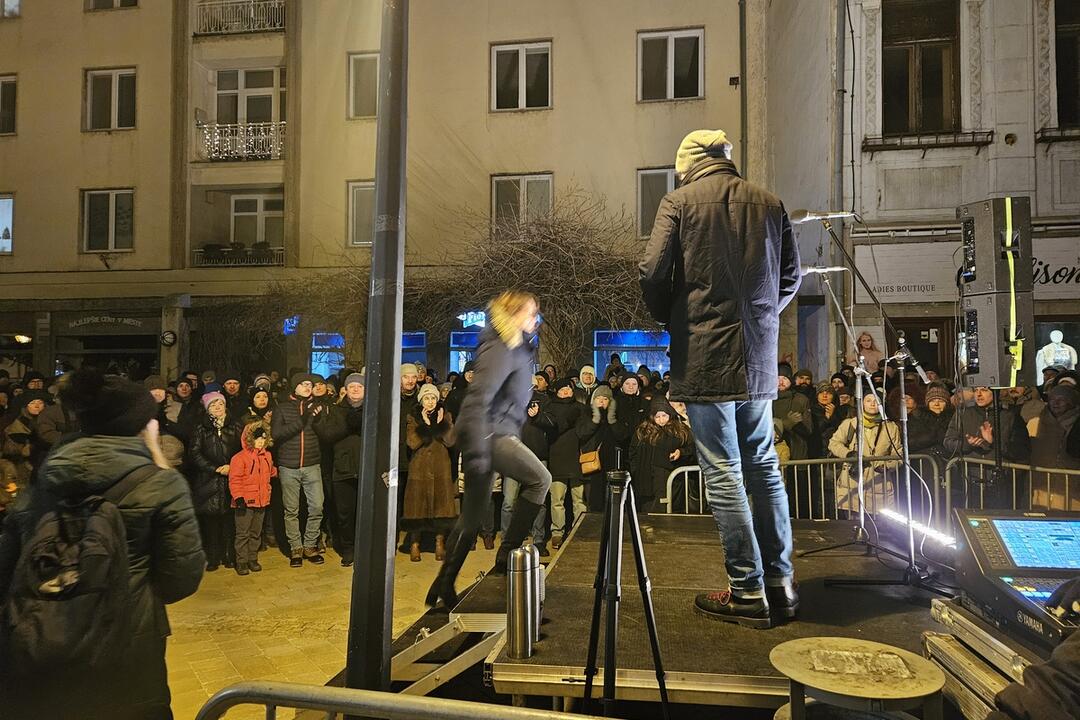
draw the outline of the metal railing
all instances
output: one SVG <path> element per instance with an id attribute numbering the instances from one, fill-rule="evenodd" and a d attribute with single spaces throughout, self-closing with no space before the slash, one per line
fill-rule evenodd
<path id="1" fill-rule="evenodd" d="M 952 507 L 1040 510 L 1080 510 L 1080 469 L 1050 468 L 1005 462 L 1001 464 L 1004 477 L 995 477 L 995 463 L 991 460 L 962 456 L 950 460 L 945 467 L 945 503 L 950 522 Z"/>
<path id="2" fill-rule="evenodd" d="M 205 0 L 196 5 L 194 35 L 257 33 L 283 31 L 285 27 L 285 0 Z"/>
<path id="3" fill-rule="evenodd" d="M 259 247 L 205 246 L 193 250 L 192 267 L 199 267 L 274 266 L 283 266 L 285 259 L 285 251 L 283 247 Z"/>
<path id="4" fill-rule="evenodd" d="M 398 720 L 592 720 L 587 716 L 550 711 L 393 693 L 277 682 L 241 682 L 225 688 L 209 699 L 196 716 L 196 720 L 218 720 L 231 708 L 244 705 L 264 706 L 266 720 L 276 720 L 278 708 L 313 710 L 321 712 L 330 720 L 344 714 Z"/>
<path id="5" fill-rule="evenodd" d="M 204 157 L 211 161 L 276 160 L 283 156 L 286 127 L 286 122 L 269 122 L 267 123 L 209 124 L 200 125 L 203 137 L 202 149 Z"/>
<path id="6" fill-rule="evenodd" d="M 858 511 L 857 481 L 853 459 L 827 458 L 781 462 L 780 467 L 788 493 L 791 517 L 801 519 L 837 519 L 841 510 Z M 869 476 L 864 485 L 864 501 L 868 510 L 880 507 L 896 507 L 902 489 L 899 471 L 900 456 L 871 456 L 863 459 Z M 666 497 L 661 502 L 666 504 L 668 513 L 709 514 L 703 478 L 699 466 L 687 466 L 673 471 L 668 478 Z M 938 462 L 931 455 L 911 455 L 913 503 L 921 510 L 933 508 L 933 526 L 944 527 L 942 504 L 943 482 Z M 926 482 L 926 490 L 919 481 L 920 477 Z"/>
<path id="7" fill-rule="evenodd" d="M 987 509 L 1080 510 L 1080 469 L 1048 468 L 1006 462 L 1002 464 L 1003 477 L 994 478 L 994 461 L 968 457 L 953 458 L 942 467 L 939 459 L 929 455 L 911 454 L 913 507 L 919 519 L 948 534 L 953 534 L 953 507 Z M 851 459 L 828 458 L 782 462 L 781 471 L 788 491 L 791 517 L 803 519 L 837 519 L 840 510 L 858 510 L 858 504 L 844 506 L 844 498 L 856 499 L 857 484 Z M 666 498 L 661 499 L 668 513 L 710 514 L 700 466 L 687 466 L 673 471 L 668 477 Z M 867 469 L 875 465 L 880 468 L 874 482 L 864 483 L 864 497 L 868 511 L 878 507 L 899 507 L 902 489 L 899 456 L 864 457 Z"/>

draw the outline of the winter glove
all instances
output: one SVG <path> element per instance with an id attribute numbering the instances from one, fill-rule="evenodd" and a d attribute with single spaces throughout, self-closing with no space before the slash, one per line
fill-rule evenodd
<path id="1" fill-rule="evenodd" d="M 1080 576 L 1061 584 L 1046 602 L 1046 607 L 1060 617 L 1072 616 L 1073 618 L 1080 617 Z"/>
<path id="2" fill-rule="evenodd" d="M 236 498 L 234 502 L 236 508 L 241 509 L 247 509 L 246 499 L 242 498 Z"/>

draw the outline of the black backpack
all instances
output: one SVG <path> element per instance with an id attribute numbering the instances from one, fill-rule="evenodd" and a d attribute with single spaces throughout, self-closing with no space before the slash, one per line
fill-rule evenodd
<path id="1" fill-rule="evenodd" d="M 55 671 L 66 666 L 99 671 L 111 667 L 122 657 L 132 637 L 130 578 L 126 531 L 118 504 L 135 486 L 157 472 L 157 466 L 149 463 L 130 472 L 102 494 L 62 501 L 39 517 L 17 560 L 4 613 L 4 652 L 9 671 L 22 675 Z"/>

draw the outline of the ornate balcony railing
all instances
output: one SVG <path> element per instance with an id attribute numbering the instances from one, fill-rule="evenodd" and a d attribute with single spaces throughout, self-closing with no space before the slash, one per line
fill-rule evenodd
<path id="1" fill-rule="evenodd" d="M 202 125 L 204 157 L 212 161 L 271 160 L 280 159 L 283 155 L 286 122 L 272 123 L 212 124 Z"/>
<path id="2" fill-rule="evenodd" d="M 255 33 L 283 31 L 285 27 L 285 0 L 205 0 L 197 5 L 194 29 L 194 35 Z"/>
<path id="3" fill-rule="evenodd" d="M 236 243 L 231 245 L 221 245 L 209 244 L 193 250 L 193 267 L 276 266 L 283 266 L 285 257 L 284 247 L 270 247 L 262 243 L 256 243 L 250 247 Z"/>

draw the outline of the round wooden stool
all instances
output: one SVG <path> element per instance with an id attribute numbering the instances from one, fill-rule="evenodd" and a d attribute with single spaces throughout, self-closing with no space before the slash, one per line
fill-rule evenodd
<path id="1" fill-rule="evenodd" d="M 911 652 L 876 642 L 838 637 L 814 637 L 789 641 L 776 646 L 770 653 L 771 664 L 790 681 L 790 699 L 789 708 L 791 720 L 807 719 L 806 696 L 839 708 L 874 713 L 892 713 L 922 707 L 924 720 L 942 720 L 942 689 L 945 679 L 941 670 L 931 662 Z"/>

